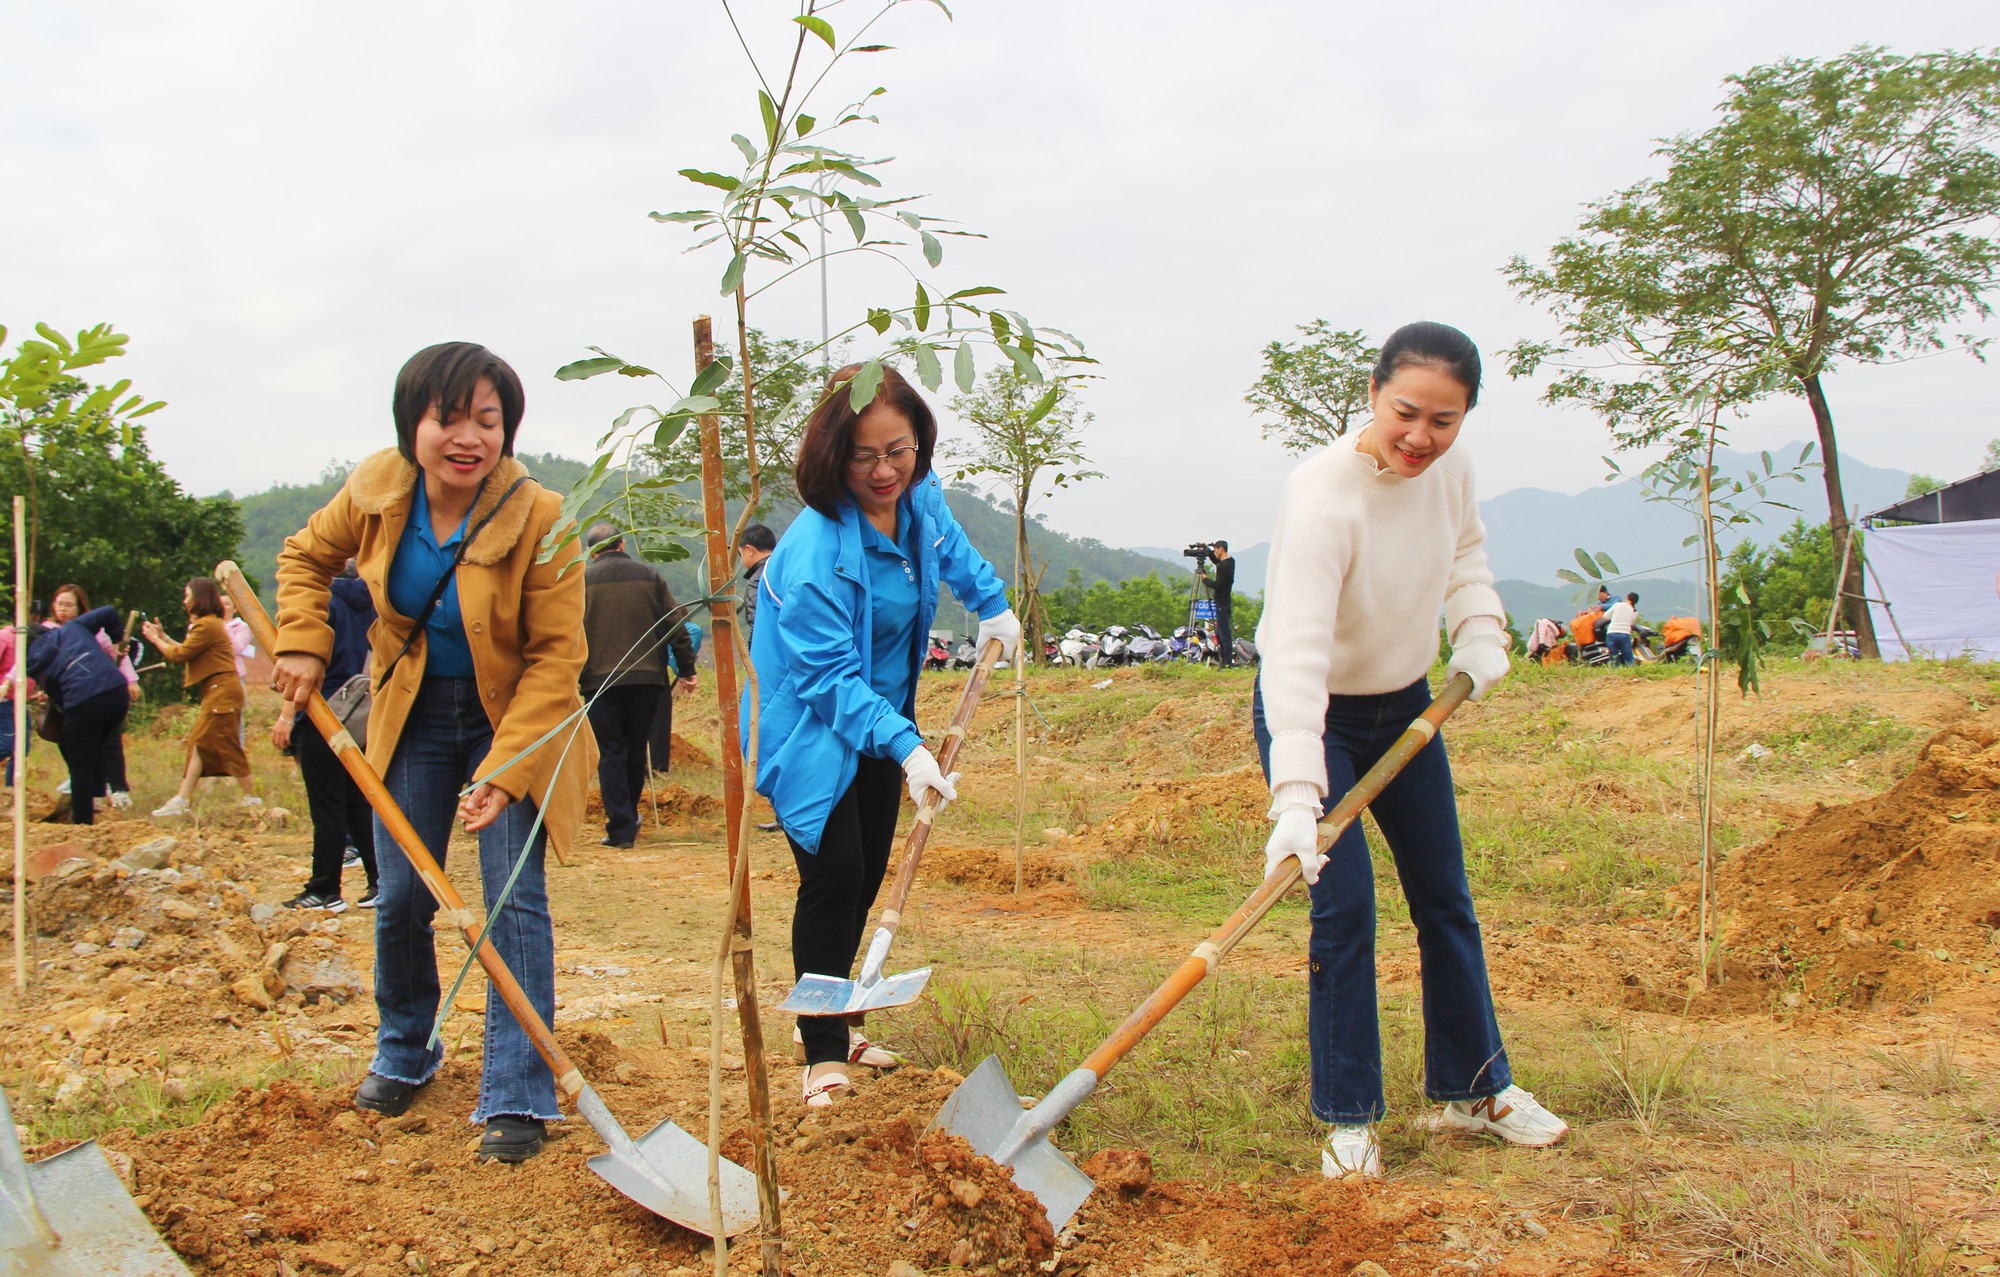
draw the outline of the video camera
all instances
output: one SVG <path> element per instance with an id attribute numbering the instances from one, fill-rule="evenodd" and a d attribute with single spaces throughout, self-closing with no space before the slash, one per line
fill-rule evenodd
<path id="1" fill-rule="evenodd" d="M 1214 560 L 1214 553 L 1212 543 L 1202 542 L 1190 543 L 1181 553 L 1185 557 L 1195 559 L 1198 568 L 1204 564 Z"/>

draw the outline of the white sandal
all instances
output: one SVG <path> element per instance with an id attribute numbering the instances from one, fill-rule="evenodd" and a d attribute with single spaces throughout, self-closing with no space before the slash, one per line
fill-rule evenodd
<path id="1" fill-rule="evenodd" d="M 812 1075 L 812 1067 L 808 1066 L 802 1074 L 802 1093 L 806 1106 L 811 1109 L 830 1108 L 834 1103 L 833 1091 L 848 1089 L 851 1080 L 843 1073 L 833 1072 L 822 1074 L 816 1081 Z"/>
<path id="2" fill-rule="evenodd" d="M 885 1071 L 892 1070 L 904 1062 L 901 1056 L 868 1040 L 850 1025 L 848 1029 L 849 1047 L 847 1062 Z M 806 1056 L 801 1029 L 795 1026 L 793 1036 L 793 1060 L 804 1064 Z"/>

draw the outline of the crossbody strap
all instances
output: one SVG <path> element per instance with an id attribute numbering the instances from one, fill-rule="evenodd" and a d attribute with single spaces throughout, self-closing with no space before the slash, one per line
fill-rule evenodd
<path id="1" fill-rule="evenodd" d="M 516 480 L 503 494 L 498 503 L 461 539 L 450 565 L 436 582 L 428 598 L 415 617 L 415 624 L 397 654 L 386 667 L 374 685 L 377 690 L 386 683 L 389 676 L 425 630 L 430 616 L 439 603 L 471 544 L 500 511 L 519 488 L 529 480 L 529 475 Z"/>

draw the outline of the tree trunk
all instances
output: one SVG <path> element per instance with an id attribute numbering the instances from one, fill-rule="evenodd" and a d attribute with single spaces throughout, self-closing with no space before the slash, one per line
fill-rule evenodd
<path id="1" fill-rule="evenodd" d="M 1849 534 L 1849 522 L 1839 472 L 1837 445 L 1832 417 L 1819 377 L 1815 374 L 1801 379 L 1807 400 L 1814 417 L 1823 466 L 1823 473 L 1830 513 L 1829 525 L 1834 544 L 1844 544 Z M 1880 659 L 1880 654 L 1873 629 L 1870 609 L 1863 603 L 1849 610 L 1861 656 L 1865 659 Z M 1838 587 L 1847 598 L 1858 601 L 1865 597 L 1861 559 L 1857 556 L 1848 561 L 1844 578 Z"/>

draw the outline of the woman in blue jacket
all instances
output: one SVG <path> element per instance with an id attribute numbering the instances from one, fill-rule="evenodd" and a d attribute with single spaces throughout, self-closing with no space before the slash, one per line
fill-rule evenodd
<path id="1" fill-rule="evenodd" d="M 904 786 L 919 803 L 931 791 L 940 803 L 955 799 L 954 777 L 944 777 L 913 721 L 917 676 L 941 581 L 982 617 L 977 645 L 997 637 L 1011 660 L 1021 629 L 995 572 L 971 545 L 949 509 L 931 465 L 937 427 L 927 403 L 894 369 L 885 370 L 875 398 L 857 414 L 847 388 L 859 366 L 840 370 L 806 426 L 798 447 L 794 480 L 805 506 L 763 568 L 752 652 L 761 688 L 756 790 L 771 800 L 801 876 L 792 933 L 795 972 L 848 978 L 889 860 Z M 825 1107 L 848 1081 L 847 1066 L 893 1067 L 897 1057 L 871 1044 L 841 1017 L 802 1017 L 795 1039 L 804 1051 L 803 1098 L 811 1107 Z"/>
<path id="2" fill-rule="evenodd" d="M 71 822 L 81 825 L 93 824 L 94 802 L 105 790 L 104 758 L 109 743 L 121 732 L 131 703 L 126 681 L 98 635 L 105 634 L 114 646 L 125 637 L 123 622 L 115 606 L 93 609 L 46 631 L 34 640 L 28 659 L 28 671 L 47 694 L 52 707 L 62 713 L 60 748 L 71 777 Z"/>

